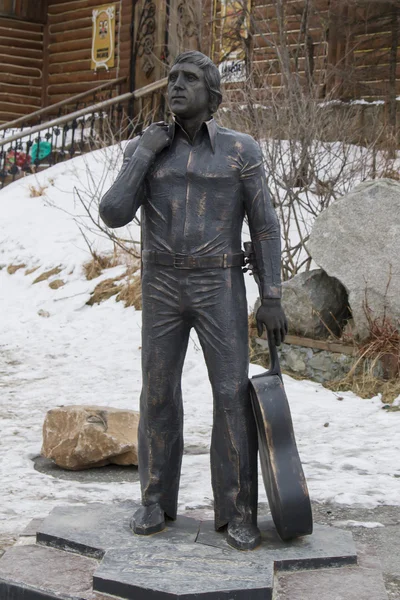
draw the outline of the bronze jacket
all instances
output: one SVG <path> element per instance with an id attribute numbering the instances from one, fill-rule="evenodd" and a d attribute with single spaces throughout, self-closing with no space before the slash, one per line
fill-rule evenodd
<path id="1" fill-rule="evenodd" d="M 241 249 L 241 233 L 243 221 L 246 214 L 256 257 L 263 298 L 279 298 L 281 294 L 280 277 L 280 234 L 279 223 L 272 205 L 264 171 L 260 147 L 251 136 L 219 126 L 213 119 L 203 124 L 192 143 L 177 122 L 170 125 L 171 145 L 156 155 L 140 145 L 140 136 L 129 142 L 125 150 L 123 166 L 115 182 L 102 199 L 100 206 L 100 215 L 106 225 L 113 228 L 124 226 L 132 220 L 139 207 L 143 205 L 143 249 L 157 252 L 198 256 L 208 256 L 239 253 Z"/>

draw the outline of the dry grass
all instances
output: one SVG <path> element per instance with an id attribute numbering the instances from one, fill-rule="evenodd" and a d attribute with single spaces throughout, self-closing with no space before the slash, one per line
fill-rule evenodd
<path id="1" fill-rule="evenodd" d="M 55 267 L 55 268 L 49 270 L 43 273 L 36 278 L 33 282 L 33 284 L 35 284 L 46 280 L 53 276 L 58 274 L 63 270 L 59 267 Z"/>
<path id="2" fill-rule="evenodd" d="M 137 310 L 141 310 L 142 308 L 141 277 L 136 275 L 129 280 L 123 287 L 115 300 L 124 302 L 125 307 L 129 307 L 133 306 Z"/>
<path id="3" fill-rule="evenodd" d="M 123 285 L 115 283 L 121 278 L 110 278 L 103 281 L 97 284 L 89 299 L 86 304 L 92 306 L 95 304 L 99 304 L 104 301 L 121 292 Z"/>
<path id="4" fill-rule="evenodd" d="M 99 283 L 95 288 L 87 304 L 92 305 L 106 300 L 115 295 L 117 301 L 122 301 L 126 307 L 134 306 L 137 309 L 141 309 L 141 280 L 137 273 L 140 266 L 140 260 L 125 252 L 116 247 L 111 255 L 104 255 L 98 254 L 91 249 L 92 259 L 83 265 L 84 271 L 87 279 L 90 280 L 102 275 L 103 270 L 114 267 L 118 265 L 124 265 L 126 269 L 123 274 L 113 278 L 109 278 Z"/>
<path id="5" fill-rule="evenodd" d="M 333 391 L 351 391 L 363 398 L 370 398 L 380 393 L 382 395 L 381 399 L 384 404 L 391 404 L 400 394 L 400 380 L 397 378 L 387 380 L 374 376 L 371 372 L 363 371 L 360 373 L 349 374 L 340 381 L 333 381 L 325 383 L 323 386 Z"/>
<path id="6" fill-rule="evenodd" d="M 38 197 L 45 195 L 45 191 L 49 187 L 44 185 L 38 184 L 37 186 L 30 184 L 28 187 L 29 191 L 29 195 L 31 198 Z"/>
<path id="7" fill-rule="evenodd" d="M 382 403 L 391 404 L 400 394 L 400 333 L 397 326 L 384 313 L 383 317 L 373 319 L 366 298 L 365 303 L 365 313 L 368 319 L 370 335 L 368 339 L 356 345 L 357 351 L 357 356 L 351 369 L 345 378 L 337 382 L 331 382 L 326 386 L 335 391 L 350 390 L 362 397 L 367 398 L 377 395 L 378 393 L 382 394 Z"/>
<path id="8" fill-rule="evenodd" d="M 29 275 L 33 273 L 40 268 L 39 267 L 39 266 L 31 268 L 30 268 L 25 271 L 25 276 Z"/>
<path id="9" fill-rule="evenodd" d="M 121 257 L 115 252 L 111 255 L 103 255 L 99 254 L 92 250 L 91 253 L 92 257 L 90 261 L 86 262 L 83 266 L 84 273 L 87 280 L 91 280 L 97 278 L 102 274 L 103 270 L 122 264 Z"/>
<path id="10" fill-rule="evenodd" d="M 7 272 L 11 275 L 15 273 L 18 270 L 22 268 L 24 268 L 27 266 L 24 264 L 19 264 L 17 265 L 9 265 L 7 268 Z"/>

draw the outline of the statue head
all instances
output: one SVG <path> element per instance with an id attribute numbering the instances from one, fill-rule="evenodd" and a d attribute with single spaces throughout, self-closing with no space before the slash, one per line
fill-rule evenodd
<path id="1" fill-rule="evenodd" d="M 168 79 L 168 97 L 171 109 L 174 114 L 183 118 L 189 118 L 194 116 L 200 112 L 208 112 L 209 118 L 217 110 L 222 100 L 222 95 L 220 87 L 220 74 L 218 69 L 209 57 L 198 51 L 189 51 L 181 54 L 177 57 L 170 71 Z"/>

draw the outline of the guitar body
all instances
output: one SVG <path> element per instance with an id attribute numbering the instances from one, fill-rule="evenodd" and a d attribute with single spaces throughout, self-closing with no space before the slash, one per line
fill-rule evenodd
<path id="1" fill-rule="evenodd" d="M 278 533 L 282 540 L 287 540 L 311 534 L 313 529 L 312 511 L 306 482 L 296 444 L 290 410 L 283 384 L 280 376 L 267 371 L 265 374 L 256 376 L 250 379 L 250 394 L 257 425 L 259 444 L 259 451 L 262 473 L 265 487 L 273 520 Z"/>

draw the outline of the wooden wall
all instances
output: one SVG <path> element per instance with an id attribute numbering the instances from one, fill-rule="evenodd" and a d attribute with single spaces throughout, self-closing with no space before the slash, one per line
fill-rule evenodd
<path id="1" fill-rule="evenodd" d="M 0 17 L 0 122 L 9 121 L 34 111 L 41 107 L 43 76 L 43 48 L 44 28 L 42 24 L 8 18 Z"/>
<path id="2" fill-rule="evenodd" d="M 0 16 L 10 17 L 22 20 L 26 20 L 33 22 L 45 23 L 46 17 L 46 6 L 47 0 L 0 0 Z"/>
<path id="3" fill-rule="evenodd" d="M 46 45 L 48 49 L 45 67 L 47 73 L 46 96 L 45 103 L 52 104 L 76 94 L 91 89 L 103 81 L 125 76 L 129 77 L 131 44 L 130 30 L 132 17 L 132 0 L 119 0 L 115 1 L 116 13 L 115 66 L 108 71 L 101 69 L 96 72 L 91 70 L 92 20 L 92 9 L 108 3 L 97 0 L 49 0 L 47 31 L 48 39 Z M 129 87 L 128 81 L 122 91 L 128 91 Z"/>
<path id="4" fill-rule="evenodd" d="M 256 74 L 255 83 L 260 92 L 260 100 L 266 85 L 278 89 L 283 85 L 282 61 L 278 59 L 278 50 L 281 57 L 287 52 L 291 69 L 306 83 L 311 71 L 312 81 L 320 86 L 320 97 L 331 95 L 345 100 L 359 98 L 370 100 L 385 99 L 391 94 L 400 93 L 400 8 L 394 0 L 282 0 L 251 0 L 251 50 L 252 64 Z M 205 0 L 206 14 L 210 14 L 210 2 L 214 9 L 211 42 L 208 38 L 205 45 L 217 64 L 222 59 L 224 46 L 245 47 L 235 31 L 226 31 L 221 10 L 221 0 Z M 229 84 L 226 89 L 238 92 L 241 88 L 241 84 Z"/>
<path id="5" fill-rule="evenodd" d="M 333 27 L 329 42 L 334 55 L 331 62 L 336 65 L 336 82 L 339 86 L 339 94 L 347 98 L 365 98 L 370 100 L 385 99 L 391 95 L 400 95 L 400 9 L 394 2 L 384 1 L 374 1 L 335 8 L 331 11 Z"/>
<path id="6" fill-rule="evenodd" d="M 91 68 L 92 22 L 92 8 L 113 3 L 99 0 L 47 0 L 46 24 L 29 22 L 25 16 L 0 17 L 0 122 L 6 122 L 62 100 L 95 87 L 104 81 L 126 76 L 126 82 L 119 87 L 118 93 L 123 93 L 130 90 L 131 41 L 131 29 L 134 0 L 115 0 L 116 14 L 115 66 L 108 71 L 101 69 L 95 73 Z M 20 1 L 21 11 L 27 4 Z M 0 0 L 7 9 L 6 3 L 10 0 Z"/>

